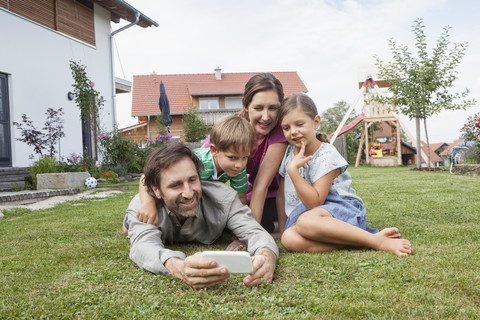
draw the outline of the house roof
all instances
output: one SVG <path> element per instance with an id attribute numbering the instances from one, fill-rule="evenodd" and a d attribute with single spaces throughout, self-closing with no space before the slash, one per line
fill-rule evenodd
<path id="1" fill-rule="evenodd" d="M 434 143 L 430 144 L 430 161 L 433 162 L 440 162 L 444 160 L 436 153 L 434 152 L 440 147 L 447 143 L 441 143 Z M 416 147 L 412 146 L 410 142 L 402 142 L 402 145 L 408 148 L 414 152 L 415 154 L 416 152 Z M 428 150 L 426 142 L 422 141 L 421 141 L 421 147 L 426 156 L 428 152 Z M 422 162 L 427 162 L 423 159 L 423 155 L 422 158 Z"/>
<path id="2" fill-rule="evenodd" d="M 430 161 L 433 162 L 441 162 L 443 161 L 441 157 L 434 152 L 436 150 L 434 147 L 439 144 L 437 143 L 433 144 L 430 144 Z M 421 147 L 423 151 L 427 156 L 428 154 L 428 147 L 426 143 L 427 142 L 421 141 Z M 438 149 L 438 146 L 437 147 Z M 422 160 L 423 162 L 423 159 Z"/>
<path id="3" fill-rule="evenodd" d="M 448 144 L 444 142 L 441 142 L 437 143 L 431 143 L 430 146 L 431 150 L 435 151 L 444 146 L 445 144 L 448 148 Z"/>
<path id="4" fill-rule="evenodd" d="M 158 27 L 158 23 L 148 17 L 132 6 L 126 2 L 122 0 L 92 0 L 97 4 L 103 7 L 111 12 L 111 21 L 116 23 L 120 22 L 120 18 L 133 23 L 136 19 L 136 15 L 139 14 L 139 20 L 137 24 L 138 25 L 144 28 L 152 26 Z"/>
<path id="5" fill-rule="evenodd" d="M 256 72 L 249 73 L 221 73 L 221 80 L 216 80 L 215 73 L 201 74 L 141 75 L 133 76 L 132 112 L 132 116 L 158 115 L 160 112 L 158 104 L 160 91 L 160 82 L 164 83 L 166 91 L 170 104 L 170 114 L 182 114 L 188 110 L 188 106 L 192 104 L 192 96 L 200 96 L 225 95 L 242 96 L 245 84 Z M 304 84 L 296 72 L 272 72 L 282 83 L 284 90 L 285 96 L 295 93 L 308 91 Z"/>
<path id="6" fill-rule="evenodd" d="M 439 154 L 442 156 L 450 156 L 451 152 L 451 149 L 464 141 L 464 139 L 459 139 L 455 141 L 454 142 L 449 144 L 449 145 L 444 151 Z"/>

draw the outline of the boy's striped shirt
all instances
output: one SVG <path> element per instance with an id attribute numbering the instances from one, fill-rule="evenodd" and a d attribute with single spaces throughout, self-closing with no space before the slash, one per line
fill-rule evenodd
<path id="1" fill-rule="evenodd" d="M 199 158 L 202 162 L 205 168 L 205 169 L 200 172 L 200 176 L 201 180 L 208 181 L 219 181 L 225 183 L 230 180 L 230 186 L 238 193 L 242 193 L 248 190 L 246 167 L 243 168 L 237 176 L 233 177 L 229 176 L 225 172 L 218 177 L 214 162 L 211 153 L 210 148 L 198 148 L 193 151 Z"/>

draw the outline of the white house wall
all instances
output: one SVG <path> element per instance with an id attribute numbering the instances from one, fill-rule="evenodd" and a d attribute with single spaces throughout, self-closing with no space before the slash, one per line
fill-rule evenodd
<path id="1" fill-rule="evenodd" d="M 8 74 L 9 84 L 10 124 L 15 121 L 20 122 L 22 113 L 26 113 L 38 128 L 42 128 L 46 119 L 45 114 L 47 108 L 51 107 L 56 109 L 63 107 L 65 114 L 64 132 L 67 136 L 60 141 L 60 156 L 65 158 L 73 153 L 82 154 L 82 131 L 79 110 L 74 101 L 67 100 L 67 93 L 72 90 L 73 79 L 69 65 L 70 59 L 79 62 L 87 67 L 87 75 L 95 83 L 95 87 L 105 99 L 105 104 L 100 116 L 101 126 L 108 131 L 112 130 L 114 119 L 114 94 L 112 80 L 110 44 L 110 12 L 95 4 L 95 24 L 96 46 L 92 46 L 18 16 L 0 8 L 0 42 L 0 72 Z M 11 124 L 12 167 L 30 166 L 39 156 L 35 155 L 33 160 L 28 157 L 34 153 L 32 147 L 15 140 L 21 136 L 19 130 Z"/>

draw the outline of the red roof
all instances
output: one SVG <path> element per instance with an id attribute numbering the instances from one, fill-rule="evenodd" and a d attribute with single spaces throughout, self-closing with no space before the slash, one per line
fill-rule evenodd
<path id="1" fill-rule="evenodd" d="M 447 145 L 448 148 L 448 144 L 444 142 L 440 142 L 438 143 L 431 143 L 430 145 L 430 149 L 433 151 L 438 151 L 436 150 L 442 147 L 442 146 Z"/>
<path id="2" fill-rule="evenodd" d="M 221 80 L 216 80 L 215 73 L 203 74 L 143 75 L 137 75 L 133 77 L 132 110 L 132 116 L 156 115 L 160 114 L 158 103 L 160 91 L 160 82 L 163 81 L 170 104 L 170 114 L 180 114 L 186 112 L 188 108 L 192 103 L 192 96 L 225 95 L 231 95 L 242 96 L 245 84 L 256 72 L 250 73 L 221 73 Z M 308 91 L 304 84 L 296 72 L 271 72 L 281 81 L 286 97 L 293 93 Z"/>
<path id="3" fill-rule="evenodd" d="M 463 139 L 459 139 L 450 144 L 449 145 L 444 151 L 439 154 L 442 156 L 449 156 L 451 153 L 452 148 L 456 146 L 465 140 Z"/>
<path id="4" fill-rule="evenodd" d="M 430 161 L 433 162 L 439 162 L 443 161 L 434 151 L 438 148 L 437 143 L 433 144 L 430 144 Z M 425 154 L 428 155 L 428 147 L 426 143 L 427 142 L 421 141 L 421 147 Z M 423 159 L 422 160 L 423 162 Z"/>

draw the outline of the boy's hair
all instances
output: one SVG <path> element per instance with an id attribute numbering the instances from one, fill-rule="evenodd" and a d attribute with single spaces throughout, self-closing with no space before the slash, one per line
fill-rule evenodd
<path id="1" fill-rule="evenodd" d="M 204 169 L 203 164 L 193 151 L 185 145 L 181 143 L 171 143 L 155 149 L 148 155 L 144 168 L 144 179 L 143 183 L 147 188 L 149 193 L 155 198 L 156 198 L 155 194 L 152 188 L 153 185 L 160 190 L 161 173 L 175 163 L 185 158 L 191 159 L 195 166 L 197 172 L 200 176 L 200 171 Z"/>
<path id="2" fill-rule="evenodd" d="M 254 130 L 247 120 L 237 115 L 231 115 L 233 116 L 228 116 L 221 119 L 212 127 L 210 134 L 210 142 L 215 145 L 217 151 L 238 150 L 244 149 L 242 150 L 252 149 L 254 145 Z"/>
<path id="3" fill-rule="evenodd" d="M 249 120 L 248 115 L 248 107 L 253 99 L 254 95 L 260 92 L 269 90 L 273 90 L 277 93 L 280 104 L 284 98 L 284 94 L 283 87 L 280 81 L 271 73 L 258 73 L 249 79 L 245 86 L 242 100 L 243 108 L 239 115 Z"/>
<path id="4" fill-rule="evenodd" d="M 314 102 L 309 96 L 304 93 L 294 93 L 285 99 L 280 106 L 278 116 L 278 120 L 280 124 L 282 120 L 286 115 L 288 113 L 298 108 L 299 108 L 304 112 L 312 119 L 313 119 L 318 115 L 318 111 Z M 330 143 L 327 134 L 318 132 L 316 134 L 316 138 L 322 142 Z"/>

